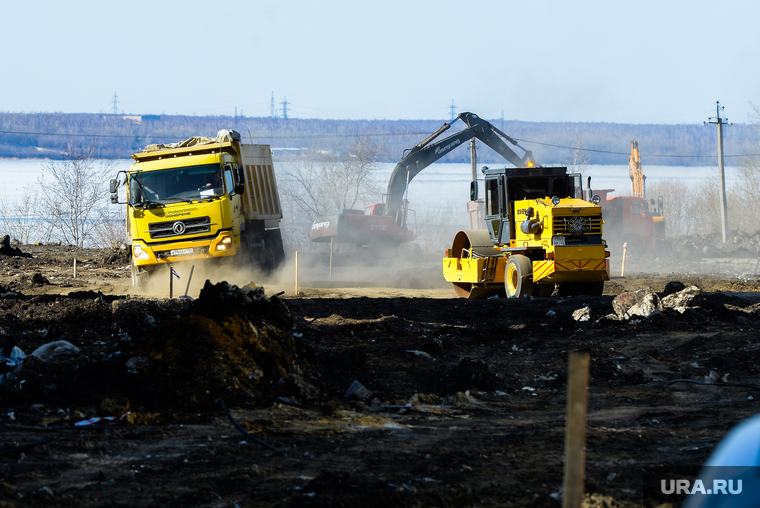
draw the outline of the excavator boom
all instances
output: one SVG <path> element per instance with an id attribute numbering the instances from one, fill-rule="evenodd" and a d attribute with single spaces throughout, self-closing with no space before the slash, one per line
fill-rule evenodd
<path id="1" fill-rule="evenodd" d="M 470 112 L 462 112 L 452 124 L 445 123 L 440 129 L 420 143 L 414 146 L 401 160 L 394 169 L 391 175 L 387 192 L 387 203 L 385 214 L 393 217 L 397 224 L 402 227 L 406 226 L 403 199 L 407 186 L 412 179 L 424 169 L 446 155 L 472 138 L 477 138 L 502 156 L 516 167 L 524 167 L 535 164 L 533 159 L 532 152 L 523 148 L 514 140 L 485 120 Z M 455 122 L 460 119 L 467 125 L 465 129 L 434 143 L 435 138 L 448 129 Z M 524 154 L 522 158 L 505 143 L 504 138 L 513 145 L 523 150 Z"/>
<path id="2" fill-rule="evenodd" d="M 466 112 L 458 115 L 457 119 L 450 123 L 445 123 L 436 131 L 410 149 L 405 150 L 401 160 L 394 169 L 389 180 L 386 205 L 378 204 L 371 205 L 364 210 L 336 210 L 316 219 L 312 224 L 310 237 L 313 242 L 357 243 L 362 245 L 391 246 L 414 240 L 414 233 L 407 228 L 405 195 L 409 182 L 424 169 L 470 139 L 477 138 L 502 156 L 516 167 L 531 167 L 536 166 L 531 152 L 521 147 L 516 141 L 473 113 Z M 437 141 L 438 137 L 450 128 L 453 123 L 461 119 L 467 127 L 456 133 Z M 506 142 L 523 150 L 524 154 L 521 158 Z"/>

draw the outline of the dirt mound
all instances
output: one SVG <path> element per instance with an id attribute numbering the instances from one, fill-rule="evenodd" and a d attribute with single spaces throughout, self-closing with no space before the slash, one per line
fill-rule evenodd
<path id="1" fill-rule="evenodd" d="M 111 328 L 119 332 L 121 339 L 115 347 L 96 358 L 75 354 L 51 361 L 29 356 L 5 376 L 5 382 L 0 383 L 0 391 L 18 401 L 100 405 L 107 399 L 126 399 L 124 406 L 144 411 L 193 410 L 209 409 L 220 397 L 228 404 L 263 405 L 278 397 L 311 398 L 318 392 L 312 381 L 316 367 L 308 350 L 293 337 L 293 318 L 281 298 L 265 296 L 263 289 L 252 287 L 239 288 L 224 282 L 214 285 L 207 282 L 198 299 L 191 303 L 184 300 L 116 300 L 110 316 L 100 316 L 111 320 Z"/>
<path id="2" fill-rule="evenodd" d="M 309 352 L 296 344 L 292 333 L 293 319 L 287 306 L 277 297 L 267 298 L 261 288 L 239 287 L 224 282 L 214 285 L 207 282 L 198 299 L 188 309 L 189 314 L 166 322 L 136 348 L 135 353 L 145 358 L 149 365 L 142 370 L 158 387 L 156 399 L 176 400 L 193 407 L 213 405 L 218 397 L 229 403 L 250 404 L 267 402 L 277 397 L 310 398 L 318 392 L 309 380 L 315 367 L 306 358 Z"/>

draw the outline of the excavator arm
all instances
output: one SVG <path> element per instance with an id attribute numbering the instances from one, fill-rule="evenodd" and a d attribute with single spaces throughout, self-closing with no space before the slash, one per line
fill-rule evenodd
<path id="1" fill-rule="evenodd" d="M 521 147 L 516 141 L 505 134 L 488 122 L 469 112 L 462 112 L 451 124 L 447 123 L 427 138 L 409 150 L 393 170 L 388 186 L 387 197 L 387 204 L 385 214 L 393 217 L 399 226 L 406 227 L 406 217 L 404 203 L 404 196 L 409 182 L 424 169 L 472 138 L 477 138 L 502 156 L 516 167 L 524 167 L 534 162 L 532 152 Z M 468 127 L 435 143 L 432 142 L 460 118 Z M 507 144 L 505 140 L 524 151 L 523 157 L 518 156 Z"/>
<path id="2" fill-rule="evenodd" d="M 645 176 L 642 169 L 637 140 L 633 140 L 631 143 L 631 155 L 629 159 L 629 173 L 632 184 L 632 195 L 636 197 L 646 199 L 645 186 Z"/>

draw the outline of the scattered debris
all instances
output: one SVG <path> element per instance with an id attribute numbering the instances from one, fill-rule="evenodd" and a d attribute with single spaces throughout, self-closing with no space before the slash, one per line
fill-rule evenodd
<path id="1" fill-rule="evenodd" d="M 348 398 L 355 397 L 356 399 L 363 400 L 368 399 L 374 394 L 369 390 L 357 380 L 354 380 L 343 397 Z"/>
<path id="2" fill-rule="evenodd" d="M 591 313 L 590 309 L 587 305 L 586 307 L 581 308 L 574 311 L 572 316 L 575 321 L 584 322 L 591 320 Z"/>

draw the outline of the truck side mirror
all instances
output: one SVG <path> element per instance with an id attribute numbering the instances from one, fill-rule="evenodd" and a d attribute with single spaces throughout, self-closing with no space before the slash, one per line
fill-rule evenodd
<path id="1" fill-rule="evenodd" d="M 471 181 L 470 190 L 470 200 L 473 201 L 477 201 L 478 199 L 478 185 L 476 180 L 472 180 L 474 181 Z"/>
<path id="2" fill-rule="evenodd" d="M 118 189 L 119 184 L 117 179 L 111 179 L 109 183 L 109 189 L 111 194 L 113 194 L 117 192 L 117 187 Z"/>

